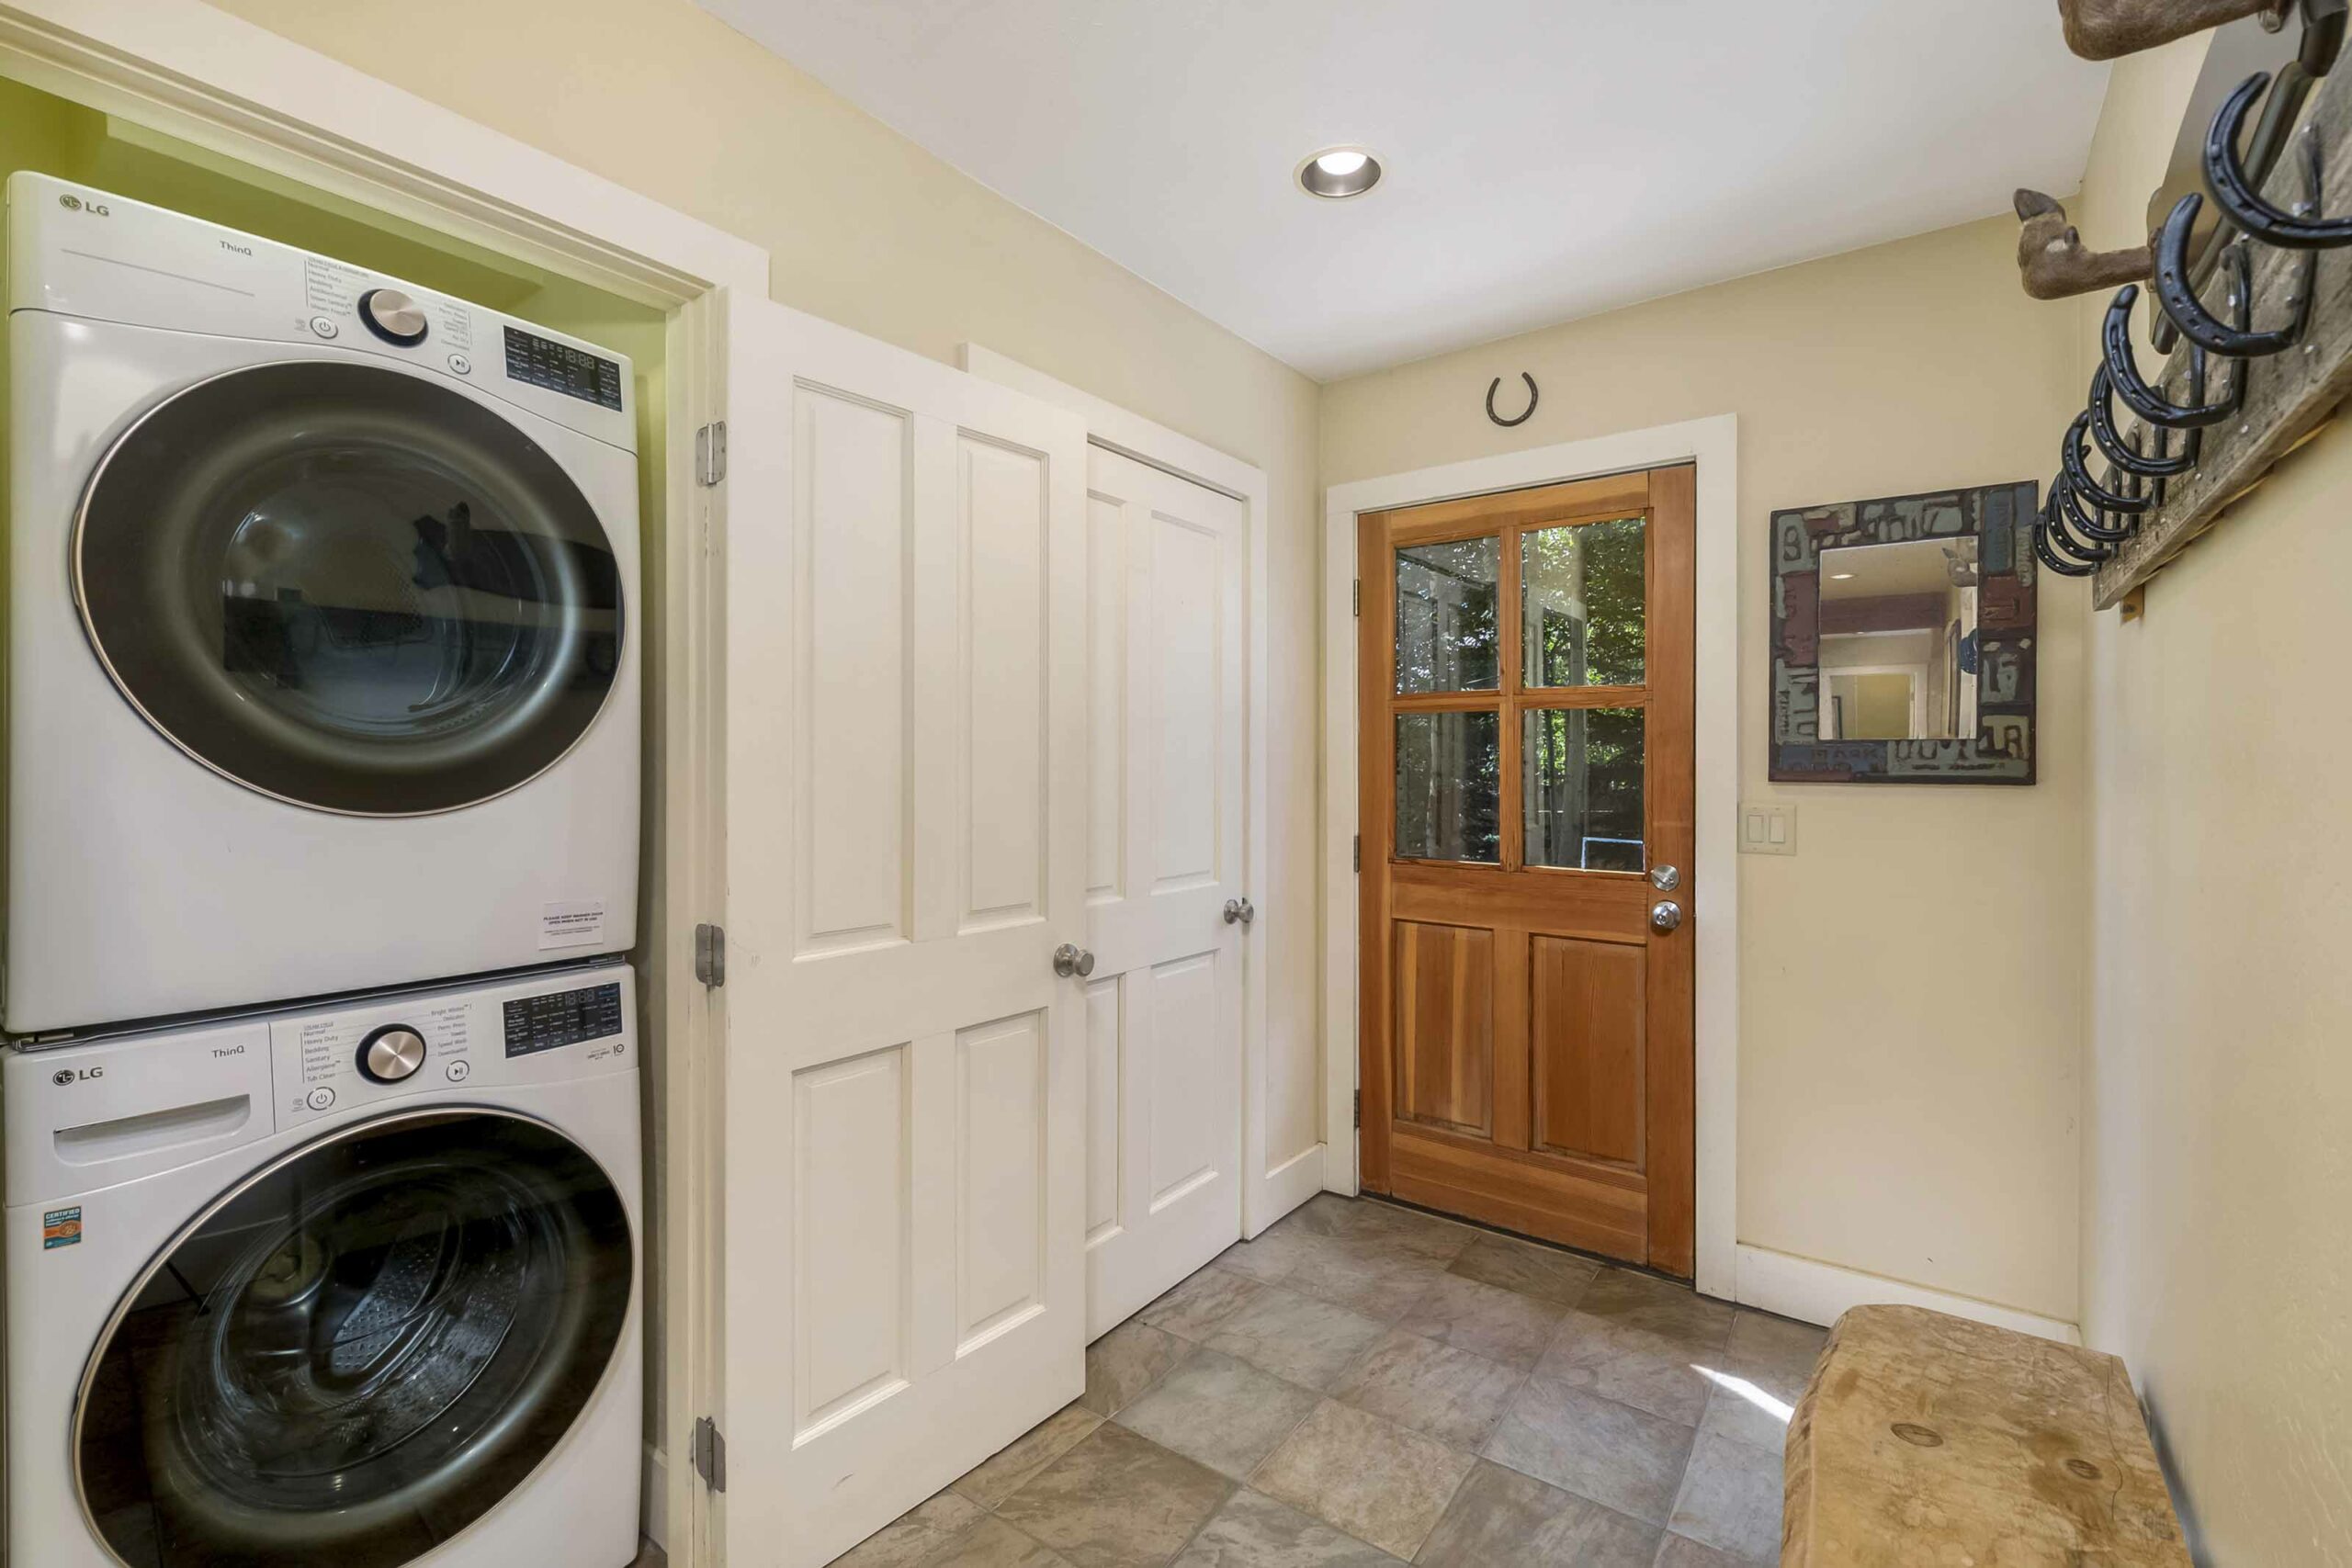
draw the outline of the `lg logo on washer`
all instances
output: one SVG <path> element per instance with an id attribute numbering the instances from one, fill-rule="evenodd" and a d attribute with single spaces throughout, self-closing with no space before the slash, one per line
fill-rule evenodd
<path id="1" fill-rule="evenodd" d="M 78 1081 L 87 1081 L 103 1078 L 105 1072 L 103 1066 L 77 1070 L 71 1068 L 60 1068 L 52 1075 L 52 1083 L 59 1087 L 70 1087 Z"/>
<path id="2" fill-rule="evenodd" d="M 59 197 L 60 206 L 70 211 L 85 211 L 96 216 L 103 218 L 111 216 L 110 209 L 105 203 L 92 202 L 86 203 L 74 195 L 66 194 Z"/>

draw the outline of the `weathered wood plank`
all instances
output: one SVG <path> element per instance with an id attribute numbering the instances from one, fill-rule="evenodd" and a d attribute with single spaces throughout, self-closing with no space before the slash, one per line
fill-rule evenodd
<path id="1" fill-rule="evenodd" d="M 2190 1561 L 2123 1364 L 2114 1357 L 1914 1307 L 1865 1305 L 1842 1315 L 1792 1420 L 1785 1453 L 1782 1568 L 2190 1568 Z"/>
<path id="2" fill-rule="evenodd" d="M 2100 566 L 2093 581 L 2096 608 L 2114 607 L 2139 588 L 2326 420 L 2352 389 L 2352 249 L 2318 253 L 2312 320 L 2303 344 L 2282 354 L 2224 369 L 2217 360 L 2213 384 L 2218 391 L 2223 375 L 2246 374 L 2246 399 L 2235 418 L 2206 431 L 2201 459 L 2193 473 L 2171 484 L 2163 507 L 2145 514 L 2139 533 L 2119 545 L 2117 556 Z M 2323 152 L 2324 212 L 2352 213 L 2352 71 L 2336 71 L 2318 83 L 2306 107 L 2302 129 L 2290 141 L 2265 187 L 2269 200 L 2289 209 L 2303 195 L 2301 137 L 2314 135 Z M 2251 253 L 2255 262 L 2255 325 L 2264 328 L 2288 319 L 2290 286 L 2303 264 L 2297 254 L 2256 244 Z M 2188 349 L 2184 342 L 2164 369 L 2167 396 L 2185 402 Z M 2216 304 L 2217 286 L 2207 290 L 2208 304 Z M 2141 310 L 2162 309 L 2143 297 Z"/>

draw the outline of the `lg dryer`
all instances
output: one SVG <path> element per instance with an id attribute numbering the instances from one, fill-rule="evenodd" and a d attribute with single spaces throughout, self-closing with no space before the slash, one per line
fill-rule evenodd
<path id="1" fill-rule="evenodd" d="M 636 400 L 629 362 L 592 345 L 347 265 L 51 178 L 20 174 L 9 180 L 8 791 L 5 1029 L 18 1035 L 451 977 L 626 949 L 634 940 L 639 773 Z"/>

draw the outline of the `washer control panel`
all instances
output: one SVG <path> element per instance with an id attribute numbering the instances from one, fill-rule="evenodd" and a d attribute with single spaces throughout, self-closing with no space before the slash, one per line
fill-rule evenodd
<path id="1" fill-rule="evenodd" d="M 626 966 L 601 966 L 473 987 L 360 998 L 340 1004 L 269 1019 L 275 1123 L 281 1128 L 334 1117 L 418 1093 L 480 1089 L 633 1068 L 633 990 Z"/>
<path id="2" fill-rule="evenodd" d="M 616 981 L 561 992 L 513 998 L 503 1003 L 503 1053 L 513 1058 L 622 1034 L 624 1017 L 620 985 Z"/>
<path id="3" fill-rule="evenodd" d="M 279 1125 L 307 1120 L 443 1081 L 448 1065 L 470 1062 L 477 1043 L 476 1009 L 469 997 L 445 997 L 360 1003 L 353 1008 L 273 1021 L 271 1030 Z"/>

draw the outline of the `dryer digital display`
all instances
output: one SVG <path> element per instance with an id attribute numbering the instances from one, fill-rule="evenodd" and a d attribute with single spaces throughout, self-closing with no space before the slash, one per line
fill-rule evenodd
<path id="1" fill-rule="evenodd" d="M 623 1026 L 621 987 L 616 982 L 569 991 L 512 998 L 503 1003 L 504 1053 L 510 1059 L 621 1033 Z"/>
<path id="2" fill-rule="evenodd" d="M 620 367 L 616 362 L 508 326 L 503 331 L 507 374 L 510 378 L 617 411 L 623 408 Z"/>

